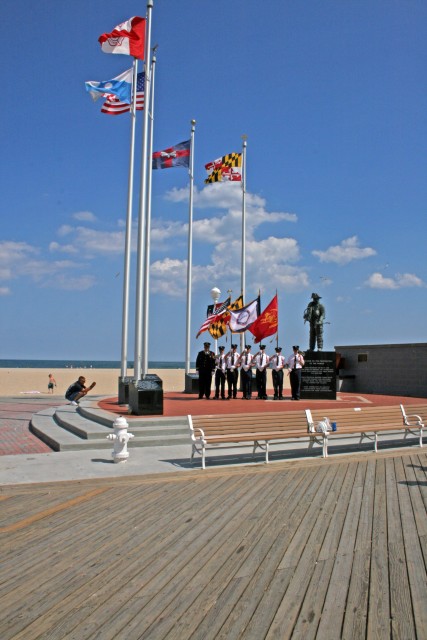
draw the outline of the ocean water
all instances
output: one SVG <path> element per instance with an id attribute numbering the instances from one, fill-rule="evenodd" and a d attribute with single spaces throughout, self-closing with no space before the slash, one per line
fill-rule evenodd
<path id="1" fill-rule="evenodd" d="M 71 368 L 120 369 L 122 364 L 118 361 L 100 360 L 34 360 L 12 359 L 0 359 L 0 368 L 31 368 L 50 369 Z M 174 362 L 148 361 L 148 369 L 185 369 L 185 362 Z M 129 364 L 129 368 L 133 368 L 132 360 Z M 195 363 L 190 363 L 191 367 L 195 367 Z"/>

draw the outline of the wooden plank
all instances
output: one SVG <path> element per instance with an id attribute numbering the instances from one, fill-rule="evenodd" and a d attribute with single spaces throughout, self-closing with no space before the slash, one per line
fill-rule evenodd
<path id="1" fill-rule="evenodd" d="M 385 484 L 385 461 L 377 459 L 375 467 L 375 484 L 374 495 L 370 576 L 370 586 L 368 602 L 367 638 L 380 640 L 390 636 L 390 614 L 389 591 L 388 556 L 387 510 Z"/>
<path id="2" fill-rule="evenodd" d="M 397 492 L 394 459 L 388 459 L 386 463 L 386 489 L 387 511 L 388 538 L 390 593 L 392 636 L 398 638 L 415 638 L 414 620 L 412 614 L 411 597 L 408 578 L 400 512 Z"/>
<path id="3" fill-rule="evenodd" d="M 368 615 L 369 576 L 370 570 L 374 495 L 375 481 L 375 460 L 367 463 L 364 475 L 364 481 L 362 501 L 354 550 L 353 562 L 344 617 L 343 632 L 343 638 L 365 638 Z"/>
<path id="4" fill-rule="evenodd" d="M 412 607 L 417 637 L 421 637 L 427 633 L 427 575 L 414 513 L 417 503 L 416 499 L 419 494 L 418 485 L 414 487 L 408 484 L 401 458 L 396 458 L 395 467 L 400 511 L 407 569 L 411 594 Z M 414 497 L 415 505 L 411 502 Z M 421 530 L 424 532 L 424 525 Z"/>
<path id="5" fill-rule="evenodd" d="M 55 614 L 62 616 L 68 605 L 70 611 L 76 609 L 76 616 L 88 615 L 88 609 L 83 606 L 87 599 L 87 593 L 88 587 L 99 591 L 99 581 L 102 580 L 102 589 L 108 588 L 108 593 L 113 594 L 123 576 L 126 580 L 129 573 L 129 568 L 124 568 L 120 553 L 117 558 L 117 539 L 110 534 L 111 556 L 105 546 L 96 546 L 92 551 L 92 557 L 87 555 L 87 550 L 83 544 L 79 546 L 86 555 L 83 559 L 84 566 L 89 567 L 86 571 L 75 575 L 74 562 L 71 568 L 66 564 L 59 565 L 60 570 L 55 580 L 49 580 L 46 584 L 46 589 L 38 589 L 37 594 L 33 594 L 31 586 L 28 595 L 24 600 L 20 614 L 19 624 L 38 614 L 37 626 L 41 626 L 41 617 L 44 624 L 51 624 L 55 629 Z M 145 555 L 145 563 L 149 560 L 151 554 L 155 557 L 155 548 L 153 542 L 157 543 L 159 548 L 164 544 L 173 546 L 173 539 L 180 541 L 183 530 L 188 529 L 188 522 L 185 522 L 185 514 L 176 513 L 176 517 L 184 521 L 181 527 L 176 527 L 171 535 L 167 526 L 163 529 L 169 533 L 167 538 L 158 534 L 163 528 L 162 520 L 169 521 L 170 517 L 167 510 L 163 517 L 158 514 L 157 521 L 150 527 L 144 529 L 142 538 L 135 547 L 135 554 L 143 553 L 145 548 L 150 549 L 150 553 Z M 129 538 L 129 520 L 125 518 L 123 522 L 124 526 L 121 532 L 114 525 L 114 532 L 123 542 Z M 131 570 L 138 572 L 140 565 L 138 554 Z M 229 488 L 229 501 L 234 501 L 233 487 Z M 215 495 L 213 500 L 219 503 L 219 497 Z M 226 493 L 222 503 L 226 504 Z M 202 510 L 200 514 L 202 521 L 204 515 Z M 13 625 L 13 620 L 9 620 L 9 626 Z M 113 524 L 110 517 L 110 529 Z M 205 504 L 206 513 L 209 509 Z M 94 601 L 92 606 L 97 605 Z M 74 619 L 70 618 L 69 623 Z"/>
<path id="6" fill-rule="evenodd" d="M 148 603 L 172 581 L 188 565 L 197 564 L 197 554 L 203 555 L 210 540 L 220 540 L 223 544 L 227 539 L 229 523 L 243 515 L 247 509 L 256 509 L 257 502 L 254 498 L 268 482 L 268 478 L 261 478 L 257 484 L 248 485 L 248 481 L 242 478 L 246 491 L 232 494 L 207 517 L 193 526 L 187 525 L 174 542 L 168 538 L 163 545 L 155 545 L 149 549 L 144 545 L 136 549 L 135 561 L 128 569 L 127 574 L 122 573 L 120 581 L 112 579 L 106 591 L 103 584 L 102 590 L 104 597 L 109 593 L 108 602 L 103 602 L 102 616 L 97 612 L 97 604 L 89 615 L 70 618 L 70 637 L 81 638 L 99 631 L 101 638 L 115 638 L 120 629 L 126 626 L 128 630 L 132 620 L 143 606 Z M 180 587 L 179 581 L 175 584 Z"/>

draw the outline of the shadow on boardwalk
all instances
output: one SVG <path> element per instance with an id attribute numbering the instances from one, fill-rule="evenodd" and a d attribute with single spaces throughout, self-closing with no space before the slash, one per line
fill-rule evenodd
<path id="1" fill-rule="evenodd" d="M 324 460 L 281 462 L 266 466 L 127 478 L 5 487 L 0 495 L 3 516 L 1 528 L 2 570 L 0 577 L 0 638 L 38 638 L 167 639 L 300 638 L 425 638 L 427 634 L 427 517 L 426 454 L 394 451 Z"/>

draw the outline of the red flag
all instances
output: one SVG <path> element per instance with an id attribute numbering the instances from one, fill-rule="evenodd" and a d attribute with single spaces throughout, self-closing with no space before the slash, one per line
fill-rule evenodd
<path id="1" fill-rule="evenodd" d="M 98 39 L 101 45 L 102 51 L 106 53 L 115 53 L 129 55 L 142 60 L 145 58 L 145 33 L 146 19 L 137 16 L 131 18 L 127 21 L 122 23 L 115 27 L 111 33 L 104 33 Z"/>
<path id="2" fill-rule="evenodd" d="M 255 337 L 254 343 L 258 343 L 263 339 L 276 333 L 278 329 L 278 299 L 276 294 L 272 300 L 262 313 L 258 317 L 253 324 L 249 328 L 249 330 Z"/>

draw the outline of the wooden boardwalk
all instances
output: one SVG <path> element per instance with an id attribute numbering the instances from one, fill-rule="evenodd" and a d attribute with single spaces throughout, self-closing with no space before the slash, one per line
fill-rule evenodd
<path id="1" fill-rule="evenodd" d="M 0 639 L 107 639 L 196 640 L 245 638 L 250 640 L 297 638 L 344 639 L 427 639 L 427 457 L 423 450 L 410 450 L 281 463 L 246 468 L 220 469 L 134 478 L 4 487 L 0 494 L 1 521 L 0 528 Z"/>

